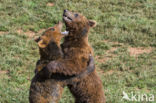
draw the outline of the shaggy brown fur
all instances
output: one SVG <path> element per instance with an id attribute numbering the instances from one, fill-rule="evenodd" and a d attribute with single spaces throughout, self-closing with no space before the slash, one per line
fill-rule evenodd
<path id="1" fill-rule="evenodd" d="M 54 60 L 58 60 L 62 59 L 63 55 L 62 51 L 61 53 L 60 42 L 61 38 L 63 37 L 60 31 L 61 31 L 62 25 L 63 24 L 59 23 L 52 28 L 50 28 L 45 31 L 42 36 L 36 39 L 36 42 L 37 40 L 40 51 L 40 59 L 37 63 L 36 68 L 36 74 L 33 79 L 31 83 L 30 91 L 29 96 L 29 102 L 32 103 L 58 103 L 62 94 L 63 88 L 65 85 L 70 84 L 74 81 L 80 80 L 81 78 L 86 76 L 91 72 L 94 70 L 94 62 L 92 57 L 89 59 L 91 60 L 87 68 L 87 71 L 84 72 L 79 74 L 80 75 L 68 76 L 64 76 L 60 74 L 54 74 L 50 77 L 51 79 L 44 78 L 40 76 L 42 72 L 44 69 L 43 67 L 50 61 Z"/>
<path id="2" fill-rule="evenodd" d="M 56 79 L 51 79 L 45 80 L 45 79 L 40 77 L 38 74 L 47 63 L 53 60 L 61 59 L 63 56 L 63 54 L 60 47 L 60 41 L 63 36 L 61 34 L 62 23 L 59 23 L 53 27 L 48 29 L 43 33 L 41 37 L 37 38 L 36 41 L 38 43 L 40 54 L 40 59 L 37 63 L 35 71 L 37 73 L 32 80 L 30 88 L 29 98 L 29 102 L 32 103 L 48 103 L 52 102 L 54 103 L 58 103 L 59 100 L 61 96 L 63 89 L 63 83 L 59 83 L 61 82 L 54 80 Z"/>
<path id="3" fill-rule="evenodd" d="M 69 31 L 69 35 L 66 37 L 65 38 L 64 42 L 62 45 L 62 47 L 64 55 L 64 60 L 59 60 L 50 62 L 46 67 L 46 73 L 56 73 L 61 73 L 65 75 L 69 75 L 78 74 L 84 71 L 87 66 L 87 62 L 89 58 L 88 56 L 91 52 L 92 55 L 92 49 L 88 42 L 88 33 L 90 28 L 95 26 L 96 22 L 94 21 L 89 20 L 85 17 L 82 15 L 78 13 L 75 13 L 65 10 L 63 15 L 63 19 L 65 22 L 67 31 Z M 81 78 L 81 81 L 76 82 L 73 84 L 68 86 L 70 89 L 76 100 L 76 103 L 105 103 L 105 95 L 104 95 L 102 83 L 96 72 L 97 71 L 94 71 L 84 78 Z"/>

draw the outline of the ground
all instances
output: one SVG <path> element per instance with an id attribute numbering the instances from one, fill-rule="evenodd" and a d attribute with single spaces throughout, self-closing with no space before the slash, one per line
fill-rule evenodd
<path id="1" fill-rule="evenodd" d="M 122 95 L 122 91 L 129 93 L 131 92 L 152 94 L 156 93 L 156 50 L 156 4 L 155 0 L 69 0 L 71 1 L 65 0 L 63 3 L 62 0 L 4 0 L 0 2 L 0 59 L 0 103 L 28 103 L 28 96 L 30 81 L 34 74 L 35 64 L 39 57 L 38 49 L 37 44 L 33 41 L 33 37 L 40 34 L 44 29 L 53 25 L 62 19 L 62 15 L 63 9 L 67 9 L 77 11 L 83 13 L 87 18 L 92 19 L 97 21 L 97 27 L 92 30 L 89 37 L 89 41 L 92 45 L 94 49 L 97 70 L 99 74 L 102 79 L 106 95 L 107 103 L 133 103 L 126 101 L 121 101 Z M 68 89 L 65 89 L 63 96 L 60 103 L 73 103 L 73 99 Z"/>

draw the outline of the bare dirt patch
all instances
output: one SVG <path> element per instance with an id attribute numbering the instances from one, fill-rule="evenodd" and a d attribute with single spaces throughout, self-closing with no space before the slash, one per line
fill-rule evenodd
<path id="1" fill-rule="evenodd" d="M 9 73 L 9 71 L 1 70 L 0 71 L 0 75 Z"/>
<path id="2" fill-rule="evenodd" d="M 128 50 L 131 56 L 137 56 L 144 53 L 150 53 L 152 50 L 152 48 L 145 48 L 139 47 L 137 48 L 129 47 Z"/>
<path id="3" fill-rule="evenodd" d="M 114 73 L 118 73 L 118 71 L 114 70 L 105 71 L 99 68 L 97 68 L 98 73 L 100 73 L 102 75 L 112 75 Z M 98 67 L 97 65 L 96 67 Z"/>
<path id="4" fill-rule="evenodd" d="M 20 35 L 24 35 L 23 34 L 29 37 L 30 38 L 34 38 L 34 37 L 43 33 L 44 30 L 45 32 L 45 29 L 42 29 L 40 30 L 36 33 L 32 31 L 28 31 L 24 32 L 22 29 L 18 29 L 16 32 Z"/>
<path id="5" fill-rule="evenodd" d="M 28 35 L 28 37 L 33 38 L 35 36 L 35 32 L 29 31 L 28 31 L 24 33 L 26 34 L 24 35 Z"/>
<path id="6" fill-rule="evenodd" d="M 102 42 L 109 43 L 113 44 L 114 47 L 116 47 L 124 45 L 123 43 L 115 42 L 107 40 L 105 40 Z"/>
<path id="7" fill-rule="evenodd" d="M 0 70 L 0 78 L 4 78 L 4 76 L 10 77 L 6 74 L 8 74 L 10 72 L 6 70 Z"/>
<path id="8" fill-rule="evenodd" d="M 112 47 L 111 49 L 106 52 L 108 53 L 112 53 L 118 49 L 118 47 Z"/>
<path id="9" fill-rule="evenodd" d="M 7 34 L 9 33 L 7 32 L 0 31 L 0 35 Z"/>
<path id="10" fill-rule="evenodd" d="M 47 6 L 51 7 L 54 6 L 54 3 L 49 2 L 48 4 L 47 2 Z"/>
<path id="11" fill-rule="evenodd" d="M 21 29 L 19 29 L 16 31 L 18 34 L 22 34 L 23 32 L 23 30 Z"/>
<path id="12" fill-rule="evenodd" d="M 112 53 L 118 49 L 117 47 L 112 47 L 111 49 L 106 51 L 104 55 L 100 56 L 97 56 L 95 57 L 97 61 L 102 63 L 107 61 L 116 56 L 116 55 Z"/>
<path id="13" fill-rule="evenodd" d="M 111 75 L 116 71 L 110 70 L 104 73 L 106 75 Z"/>
<path id="14" fill-rule="evenodd" d="M 8 78 L 9 79 L 10 78 L 9 73 L 9 71 L 7 70 L 0 70 L 0 79 L 4 80 L 2 79 L 4 78 Z"/>
<path id="15" fill-rule="evenodd" d="M 25 32 L 21 29 L 18 29 L 16 32 L 21 35 L 22 34 L 23 34 L 31 38 L 33 38 L 35 36 L 35 32 L 29 31 Z"/>
<path id="16" fill-rule="evenodd" d="M 111 58 L 109 58 L 104 56 L 100 57 L 102 56 L 96 56 L 95 58 L 97 61 L 102 63 L 105 62 Z"/>

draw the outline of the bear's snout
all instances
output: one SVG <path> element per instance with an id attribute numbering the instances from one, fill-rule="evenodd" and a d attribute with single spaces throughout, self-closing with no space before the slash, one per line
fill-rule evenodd
<path id="1" fill-rule="evenodd" d="M 38 42 L 42 39 L 41 38 L 37 36 L 37 37 L 34 38 L 35 43 L 36 42 Z"/>
<path id="2" fill-rule="evenodd" d="M 65 8 L 64 13 L 68 11 L 68 9 L 67 11 Z"/>
<path id="3" fill-rule="evenodd" d="M 71 22 L 73 20 L 73 16 L 71 12 L 67 10 L 64 10 L 63 16 L 63 20 L 67 23 L 67 22 Z"/>

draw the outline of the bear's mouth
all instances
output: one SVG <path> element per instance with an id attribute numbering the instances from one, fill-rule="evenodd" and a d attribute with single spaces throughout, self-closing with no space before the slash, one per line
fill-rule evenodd
<path id="1" fill-rule="evenodd" d="M 64 14 L 63 15 L 63 20 L 67 22 L 69 21 L 73 21 L 71 20 L 73 19 L 68 16 Z"/>
<path id="2" fill-rule="evenodd" d="M 67 10 L 64 10 L 63 15 L 63 19 L 67 24 L 67 22 L 71 22 L 73 19 L 72 20 L 73 17 L 71 12 Z"/>
<path id="3" fill-rule="evenodd" d="M 64 36 L 68 36 L 69 32 L 70 31 L 65 31 L 60 33 Z"/>
<path id="4" fill-rule="evenodd" d="M 42 39 L 38 36 L 34 38 L 35 42 L 37 42 L 37 43 Z"/>

